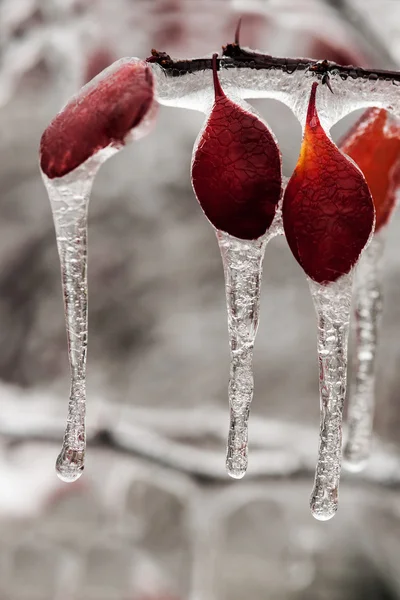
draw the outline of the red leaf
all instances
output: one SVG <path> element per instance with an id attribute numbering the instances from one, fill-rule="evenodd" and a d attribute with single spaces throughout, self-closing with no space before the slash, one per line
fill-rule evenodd
<path id="1" fill-rule="evenodd" d="M 319 283 L 328 283 L 336 280 L 342 275 L 346 274 L 356 262 L 372 231 L 374 220 L 374 208 L 370 192 L 362 174 L 356 166 L 341 153 L 322 128 L 318 116 L 315 103 L 317 85 L 315 81 L 312 86 L 304 135 L 299 160 L 285 191 L 283 206 L 283 220 L 286 237 L 293 254 L 308 276 Z"/>
<path id="2" fill-rule="evenodd" d="M 388 114 L 384 109 L 374 108 L 367 110 L 339 144 L 341 151 L 350 156 L 357 164 L 365 176 L 373 198 L 376 212 L 376 220 L 375 231 L 379 230 L 388 220 L 395 205 L 396 197 L 396 190 L 400 183 L 400 124 L 396 121 L 390 122 Z"/>
<path id="3" fill-rule="evenodd" d="M 153 88 L 153 78 L 150 67 L 143 61 L 125 62 L 112 70 L 108 70 L 82 89 L 53 120 L 43 134 L 40 146 L 40 163 L 42 171 L 50 178 L 62 177 L 76 168 L 98 151 L 110 145 L 122 145 L 129 132 L 140 124 L 152 105 L 154 93 Z"/>
<path id="4" fill-rule="evenodd" d="M 257 117 L 239 106 L 226 97 L 219 82 L 216 67 L 216 55 L 214 55 L 213 73 L 214 77 L 215 102 L 201 138 L 195 151 L 192 166 L 192 183 L 197 198 L 206 216 L 216 228 L 242 239 L 256 239 L 264 234 L 271 225 L 281 194 L 282 181 L 280 152 L 275 140 L 266 125 Z"/>

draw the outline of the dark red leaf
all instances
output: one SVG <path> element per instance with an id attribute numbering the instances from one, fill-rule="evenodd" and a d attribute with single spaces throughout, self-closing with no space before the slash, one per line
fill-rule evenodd
<path id="1" fill-rule="evenodd" d="M 216 67 L 216 59 L 214 55 L 214 79 L 215 101 L 203 133 L 194 154 L 192 166 L 192 180 L 194 191 L 201 206 L 207 217 L 216 228 L 242 239 L 255 239 L 263 235 L 271 225 L 281 193 L 282 180 L 280 152 L 273 136 L 265 124 L 257 117 L 239 106 L 226 97 L 219 82 Z"/>
<path id="2" fill-rule="evenodd" d="M 42 136 L 40 147 L 40 163 L 42 171 L 50 178 L 62 177 L 76 168 L 98 151 L 110 145 L 122 145 L 129 132 L 140 124 L 152 105 L 154 93 L 153 86 L 153 78 L 150 67 L 144 62 L 133 61 L 124 63 L 114 69 L 106 71 L 95 80 L 83 88 L 52 121 Z"/>

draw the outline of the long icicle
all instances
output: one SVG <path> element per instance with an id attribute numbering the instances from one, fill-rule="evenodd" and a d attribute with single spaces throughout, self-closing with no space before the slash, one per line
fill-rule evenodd
<path id="1" fill-rule="evenodd" d="M 266 240 L 240 240 L 222 232 L 218 232 L 217 236 L 224 267 L 230 350 L 231 354 L 229 389 L 230 423 L 227 448 L 226 467 L 230 477 L 239 478 L 243 477 L 247 469 L 248 457 L 248 422 L 254 386 L 253 369 L 253 349 L 259 321 L 260 303 L 260 291 L 262 275 L 262 267 L 266 244 Z"/>
<path id="2" fill-rule="evenodd" d="M 385 240 L 385 228 L 376 234 L 364 253 L 356 270 L 354 291 L 355 299 L 355 312 L 354 327 L 356 342 L 353 380 L 350 392 L 348 410 L 348 437 L 344 451 L 344 466 L 350 471 L 356 472 L 363 469 L 369 457 L 371 448 L 375 402 L 375 373 L 377 342 L 380 321 L 382 310 L 381 263 Z"/>
<path id="3" fill-rule="evenodd" d="M 56 472 L 60 479 L 67 482 L 74 481 L 80 477 L 84 468 L 86 439 L 85 428 L 86 402 L 87 314 L 87 213 L 90 194 L 95 175 L 99 164 L 91 158 L 92 169 L 88 169 L 88 164 L 77 169 L 72 173 L 60 179 L 51 180 L 43 176 L 50 200 L 56 233 L 57 244 L 60 261 L 70 368 L 71 374 L 71 386 L 66 427 L 61 451 L 56 462 Z"/>
<path id="4" fill-rule="evenodd" d="M 353 274 L 349 273 L 329 285 L 321 285 L 309 279 L 309 284 L 318 320 L 318 349 L 320 404 L 320 435 L 317 465 L 314 486 L 310 501 L 310 506 L 313 516 L 319 520 L 327 520 L 333 517 L 337 510 L 342 448 L 342 422 L 344 402 L 346 393 L 348 339 L 351 303 Z"/>
<path id="5" fill-rule="evenodd" d="M 363 172 L 373 197 L 376 213 L 376 220 L 374 237 L 362 256 L 355 274 L 355 318 L 354 322 L 355 342 L 352 384 L 350 388 L 348 418 L 348 438 L 344 451 L 344 465 L 349 471 L 358 472 L 366 465 L 371 450 L 375 386 L 375 369 L 377 341 L 382 308 L 381 273 L 381 262 L 388 224 L 395 207 L 400 180 L 399 158 L 400 148 L 400 125 L 383 110 L 379 108 L 371 108 L 364 112 L 357 123 L 347 133 L 340 144 L 342 151 L 352 158 Z"/>

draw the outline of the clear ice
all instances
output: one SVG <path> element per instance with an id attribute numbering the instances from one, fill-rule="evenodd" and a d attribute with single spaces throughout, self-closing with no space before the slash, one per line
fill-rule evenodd
<path id="1" fill-rule="evenodd" d="M 95 175 L 105 155 L 104 151 L 99 153 L 70 174 L 58 179 L 49 179 L 42 173 L 50 201 L 56 233 L 57 244 L 60 261 L 71 379 L 71 386 L 66 427 L 61 451 L 56 462 L 56 471 L 59 478 L 66 482 L 72 482 L 80 477 L 84 468 L 86 438 L 85 429 L 86 399 L 87 312 L 87 213 L 90 194 Z"/>
<path id="2" fill-rule="evenodd" d="M 218 232 L 217 236 L 222 256 L 225 279 L 229 337 L 231 356 L 229 388 L 230 422 L 227 450 L 226 465 L 227 471 L 231 477 L 238 479 L 243 477 L 247 469 L 248 459 L 248 421 L 254 386 L 253 371 L 253 348 L 259 320 L 261 278 L 262 280 L 262 266 L 266 244 L 265 240 L 240 240 L 222 232 Z"/>
<path id="3" fill-rule="evenodd" d="M 317 315 L 318 323 L 318 349 L 320 404 L 320 434 L 318 456 L 314 486 L 311 496 L 310 503 L 311 512 L 316 519 L 325 521 L 333 517 L 337 511 L 342 449 L 342 420 L 344 403 L 346 392 L 347 366 L 347 352 L 352 290 L 353 272 L 348 273 L 329 285 L 321 285 L 309 279 L 310 289 Z"/>
<path id="4" fill-rule="evenodd" d="M 253 369 L 253 349 L 259 321 L 260 301 L 263 262 L 266 245 L 271 238 L 282 232 L 280 208 L 278 208 L 273 222 L 268 232 L 257 240 L 242 240 L 220 231 L 216 232 L 224 268 L 230 350 L 231 354 L 229 388 L 230 422 L 227 447 L 226 468 L 228 473 L 232 478 L 239 479 L 245 475 L 248 463 L 248 422 L 254 386 Z"/>
<path id="5" fill-rule="evenodd" d="M 357 267 L 355 275 L 354 295 L 355 299 L 355 310 L 354 327 L 356 344 L 354 362 L 354 370 L 348 405 L 348 437 L 344 452 L 344 466 L 350 471 L 356 472 L 362 470 L 366 464 L 370 454 L 372 437 L 375 397 L 375 368 L 378 332 L 382 309 L 381 264 L 385 238 L 385 229 L 378 232 L 365 250 Z"/>
<path id="6" fill-rule="evenodd" d="M 286 104 L 302 123 L 307 110 L 310 86 L 315 75 L 308 71 L 298 70 L 289 75 L 278 69 L 257 69 L 250 67 L 233 67 L 226 61 L 227 68 L 224 68 L 224 57 L 220 59 L 220 68 L 218 73 L 221 84 L 228 96 L 235 95 L 243 99 L 256 98 L 274 98 Z M 334 94 L 332 94 L 325 85 L 318 95 L 317 102 L 318 113 L 323 127 L 327 130 L 341 119 L 355 110 L 372 106 L 385 108 L 395 116 L 400 117 L 400 83 L 389 79 L 377 81 L 377 76 L 365 77 L 349 75 L 344 81 L 339 74 L 332 72 L 329 78 Z M 160 65 L 153 63 L 151 66 L 157 83 L 156 88 L 157 98 L 160 104 L 197 110 L 201 110 L 204 103 L 212 94 L 212 83 L 209 70 L 186 73 L 173 77 L 166 74 Z"/>

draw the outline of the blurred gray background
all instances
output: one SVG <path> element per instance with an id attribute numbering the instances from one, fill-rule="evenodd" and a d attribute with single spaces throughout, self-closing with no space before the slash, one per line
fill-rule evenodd
<path id="1" fill-rule="evenodd" d="M 227 392 L 229 360 L 222 265 L 214 234 L 195 200 L 189 181 L 192 146 L 205 118 L 201 113 L 160 107 L 157 126 L 150 136 L 128 147 L 107 162 L 97 177 L 90 205 L 89 262 L 88 448 L 86 470 L 81 480 L 69 486 L 57 480 L 53 465 L 61 443 L 67 409 L 69 375 L 58 260 L 50 208 L 39 173 L 37 152 L 41 133 L 61 106 L 88 80 L 120 56 L 148 57 L 152 47 L 180 58 L 209 55 L 233 40 L 237 19 L 242 16 L 242 44 L 279 56 L 308 56 L 383 68 L 396 68 L 400 60 L 400 3 L 396 0 L 367 1 L 259 0 L 0 0 L 0 600 L 348 600 L 393 600 L 400 597 L 400 538 L 399 377 L 400 217 L 395 215 L 389 232 L 384 271 L 385 307 L 379 355 L 375 454 L 365 474 L 343 477 L 339 513 L 331 523 L 317 523 L 309 514 L 308 503 L 317 451 L 319 411 L 315 319 L 306 281 L 283 238 L 273 240 L 266 252 L 261 320 L 255 351 L 255 392 L 250 427 L 250 467 L 245 480 L 231 483 L 224 472 L 225 436 L 228 425 Z M 283 156 L 285 176 L 292 174 L 302 140 L 300 126 L 287 107 L 275 101 L 256 101 L 255 105 L 277 136 Z M 334 140 L 345 131 L 358 115 L 352 114 L 333 128 Z"/>

